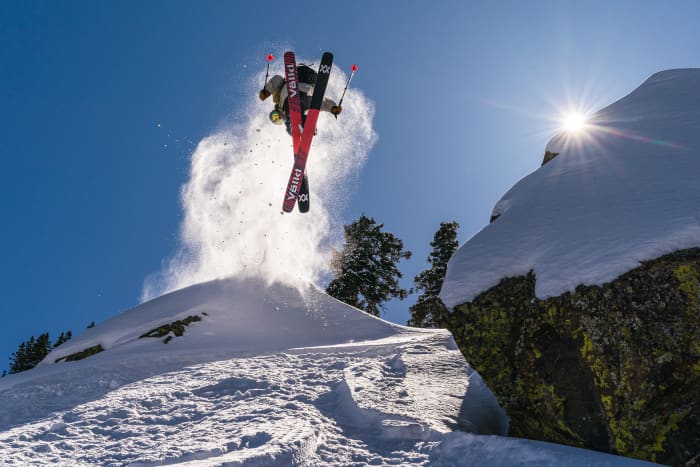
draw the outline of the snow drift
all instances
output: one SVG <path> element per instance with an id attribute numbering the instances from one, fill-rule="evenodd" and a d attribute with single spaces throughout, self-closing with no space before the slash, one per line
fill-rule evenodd
<path id="1" fill-rule="evenodd" d="M 209 458 L 237 462 L 279 459 L 277 465 L 285 465 L 308 450 L 312 460 L 322 452 L 334 453 L 344 430 L 371 431 L 370 442 L 432 440 L 460 426 L 476 432 L 506 434 L 508 421 L 493 396 L 461 356 L 448 332 L 416 330 L 388 323 L 337 301 L 311 286 L 303 293 L 296 287 L 249 278 L 221 280 L 192 286 L 155 299 L 106 321 L 54 350 L 36 369 L 0 380 L 0 443 L 7 447 L 0 455 L 3 465 L 41 459 L 40 464 L 77 459 L 77 464 L 105 464 L 177 462 Z M 164 337 L 142 337 L 150 330 L 191 316 L 202 317 L 186 326 L 183 335 L 164 342 Z M 79 361 L 54 363 L 62 358 L 100 344 L 104 351 Z M 334 455 L 328 461 L 346 463 Z"/>
<path id="2" fill-rule="evenodd" d="M 311 286 L 304 291 L 279 283 L 269 284 L 261 279 L 243 278 L 213 281 L 188 287 L 160 297 L 110 319 L 61 346 L 49 355 L 42 364 L 48 364 L 63 357 L 96 345 L 119 353 L 152 352 L 170 354 L 183 346 L 190 353 L 202 352 L 210 355 L 229 356 L 237 352 L 268 352 L 300 347 L 343 344 L 360 340 L 380 339 L 394 334 L 403 328 L 371 316 L 342 303 Z M 152 329 L 189 316 L 201 317 L 201 322 L 195 322 L 188 326 L 185 339 L 174 338 L 167 349 L 161 343 L 143 346 L 140 336 Z"/>
<path id="3" fill-rule="evenodd" d="M 582 133 L 559 133 L 547 145 L 546 150 L 560 155 L 520 181 L 502 197 L 494 209 L 497 219 L 461 246 L 450 261 L 441 296 L 446 305 L 451 307 L 472 300 L 477 294 L 494 286 L 503 278 L 522 275 L 533 269 L 537 277 L 536 294 L 541 298 L 556 296 L 581 284 L 591 285 L 605 283 L 638 266 L 640 261 L 652 259 L 680 249 L 700 246 L 700 191 L 698 181 L 700 168 L 700 69 L 679 69 L 656 73 L 629 95 L 594 114 Z"/>

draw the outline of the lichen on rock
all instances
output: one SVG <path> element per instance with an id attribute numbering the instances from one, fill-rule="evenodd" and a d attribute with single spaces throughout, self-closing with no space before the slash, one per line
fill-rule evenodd
<path id="1" fill-rule="evenodd" d="M 700 381 L 700 247 L 676 252 L 648 262 L 610 282 L 599 286 L 580 286 L 574 291 L 543 300 L 535 297 L 535 274 L 503 279 L 500 284 L 480 294 L 473 301 L 456 306 L 450 314 L 449 327 L 465 357 L 479 372 L 495 393 L 511 419 L 511 435 L 577 446 L 675 465 L 697 462 L 700 451 L 700 406 L 698 398 Z"/>

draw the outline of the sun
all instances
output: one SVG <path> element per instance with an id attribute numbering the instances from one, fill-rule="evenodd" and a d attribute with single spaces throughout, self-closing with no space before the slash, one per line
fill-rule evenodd
<path id="1" fill-rule="evenodd" d="M 583 114 L 577 113 L 572 113 L 567 115 L 564 119 L 563 125 L 564 129 L 570 132 L 579 132 L 584 128 L 586 124 L 586 120 Z"/>

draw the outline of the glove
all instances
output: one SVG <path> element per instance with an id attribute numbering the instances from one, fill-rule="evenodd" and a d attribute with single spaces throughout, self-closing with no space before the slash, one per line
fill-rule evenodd
<path id="1" fill-rule="evenodd" d="M 268 90 L 264 89 L 262 89 L 259 93 L 259 98 L 262 102 L 270 96 L 270 92 Z"/>
<path id="2" fill-rule="evenodd" d="M 338 105 L 339 106 L 333 106 L 331 109 L 331 113 L 337 117 L 342 111 L 342 107 Z"/>

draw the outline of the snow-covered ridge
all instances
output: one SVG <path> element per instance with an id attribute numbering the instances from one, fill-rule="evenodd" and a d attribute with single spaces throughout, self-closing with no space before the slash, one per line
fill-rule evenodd
<path id="1" fill-rule="evenodd" d="M 450 262 L 441 297 L 449 307 L 472 300 L 477 294 L 497 285 L 501 278 L 522 275 L 533 269 L 537 277 L 536 294 L 541 298 L 556 296 L 581 284 L 600 284 L 610 281 L 647 260 L 681 249 L 700 246 L 700 87 L 700 69 L 677 69 L 656 73 L 630 94 L 593 115 L 582 134 L 558 133 L 546 146 L 547 151 L 559 153 L 557 157 L 520 181 L 503 196 L 493 211 L 500 216 L 460 247 Z"/>
<path id="2" fill-rule="evenodd" d="M 250 279 L 229 279 L 189 287 L 144 304 L 96 326 L 58 349 L 38 368 L 0 379 L 0 465 L 129 465 L 133 466 L 310 465 L 464 465 L 464 459 L 476 459 L 479 465 L 581 465 L 612 466 L 644 464 L 632 460 L 572 448 L 490 435 L 507 433 L 508 419 L 478 374 L 466 363 L 448 331 L 412 329 L 387 323 L 333 299 L 314 288 L 297 288 Z M 188 325 L 183 335 L 164 344 L 162 338 L 137 338 L 152 328 L 197 314 L 203 319 Z M 57 358 L 100 343 L 106 351 L 76 362 L 50 364 Z"/>
<path id="3" fill-rule="evenodd" d="M 202 461 L 206 465 L 219 465 L 223 462 L 293 464 L 306 457 L 327 459 L 322 463 L 343 464 L 363 449 L 345 440 L 349 430 L 370 444 L 398 440 L 414 442 L 433 441 L 461 426 L 480 433 L 507 433 L 507 418 L 477 373 L 465 362 L 448 331 L 412 329 L 389 323 L 335 300 L 312 286 L 298 288 L 260 280 L 231 278 L 192 286 L 148 302 L 97 325 L 53 351 L 37 369 L 0 379 L 0 465 L 35 463 L 47 464 L 64 462 L 81 465 L 184 463 Z M 139 338 L 150 329 L 195 315 L 203 318 L 186 326 L 184 334 L 164 344 L 162 338 Z M 98 344 L 106 350 L 77 362 L 52 362 Z"/>
<path id="4" fill-rule="evenodd" d="M 268 283 L 260 279 L 246 278 L 213 281 L 188 287 L 162 296 L 116 316 L 75 338 L 53 351 L 42 363 L 49 364 L 60 358 L 99 344 L 110 352 L 131 353 L 138 347 L 138 352 L 157 352 L 169 354 L 182 348 L 188 352 L 213 352 L 227 356 L 240 352 L 268 352 L 300 347 L 333 345 L 356 341 L 379 339 L 401 332 L 404 328 L 374 317 L 341 303 L 310 285 L 303 285 L 297 288 L 279 283 Z M 160 339 L 138 337 L 159 326 L 188 317 L 199 316 L 202 320 L 188 325 L 182 338 L 174 338 L 165 347 Z"/>

